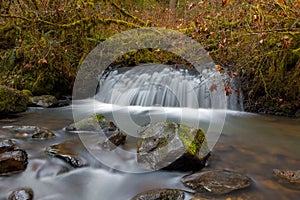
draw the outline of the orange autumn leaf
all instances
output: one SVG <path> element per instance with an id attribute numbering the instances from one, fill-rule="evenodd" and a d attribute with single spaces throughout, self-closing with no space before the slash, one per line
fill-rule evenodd
<path id="1" fill-rule="evenodd" d="M 228 96 L 232 94 L 232 92 L 229 86 L 225 84 L 224 85 L 224 90 L 226 94 L 226 96 Z"/>
<path id="2" fill-rule="evenodd" d="M 221 73 L 222 74 L 224 74 L 224 68 L 223 67 L 219 65 L 215 65 L 215 69 Z"/>
<path id="3" fill-rule="evenodd" d="M 38 63 L 43 63 L 41 64 L 47 63 L 47 60 L 44 58 L 41 59 L 40 60 L 39 58 Z"/>
<path id="4" fill-rule="evenodd" d="M 217 86 L 214 82 L 209 89 L 211 93 L 212 92 L 215 91 L 213 90 L 217 91 Z"/>

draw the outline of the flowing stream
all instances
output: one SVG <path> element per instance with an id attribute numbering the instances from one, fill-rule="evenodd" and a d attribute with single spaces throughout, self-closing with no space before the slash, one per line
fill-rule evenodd
<path id="1" fill-rule="evenodd" d="M 90 155 L 80 143 L 78 134 L 65 132 L 62 128 L 73 122 L 71 106 L 63 108 L 34 109 L 22 114 L 13 122 L 8 124 L 25 125 L 36 125 L 49 128 L 57 134 L 56 138 L 52 140 L 37 141 L 30 139 L 15 138 L 20 145 L 29 153 L 29 164 L 25 172 L 7 177 L 0 177 L 0 199 L 6 199 L 9 192 L 16 188 L 23 187 L 29 187 L 33 189 L 35 194 L 35 199 L 80 200 L 86 199 L 93 200 L 126 200 L 143 191 L 155 188 L 177 188 L 186 189 L 180 182 L 183 173 L 161 171 L 137 174 L 118 172 L 100 164 L 95 160 L 91 166 L 78 169 L 73 169 L 67 173 L 56 176 L 42 176 L 43 173 L 51 173 L 51 165 L 62 164 L 60 160 L 45 156 L 44 151 L 45 147 L 68 140 L 78 141 L 78 145 L 73 147 L 80 149 L 88 159 Z M 222 135 L 215 146 L 207 168 L 225 168 L 242 172 L 248 175 L 255 181 L 251 188 L 222 197 L 222 198 L 246 195 L 250 199 L 298 199 L 300 192 L 299 186 L 281 183 L 273 177 L 272 172 L 273 168 L 296 169 L 300 166 L 300 130 L 299 119 L 294 119 L 282 117 L 264 116 L 235 111 L 228 111 Z M 0 136 L 2 138 L 11 138 L 12 136 L 2 130 Z M 136 115 L 145 113 L 136 110 Z M 104 110 L 103 114 L 108 114 L 108 110 Z M 2 121 L 1 125 L 8 125 Z M 168 114 L 172 115 L 171 108 Z"/>
<path id="2" fill-rule="evenodd" d="M 234 95 L 226 98 L 226 107 L 231 110 L 212 110 L 211 93 L 210 87 L 214 82 L 195 73 L 183 70 L 177 71 L 159 65 L 150 69 L 145 68 L 141 69 L 137 68 L 129 71 L 112 71 L 107 73 L 105 78 L 100 79 L 100 88 L 94 99 L 80 100 L 78 105 L 58 108 L 50 108 L 46 109 L 30 108 L 27 112 L 19 114 L 15 121 L 0 121 L 0 127 L 14 125 L 34 125 L 44 127 L 53 131 L 58 137 L 47 140 L 34 140 L 30 138 L 20 138 L 0 128 L 0 139 L 14 138 L 21 147 L 26 150 L 29 156 L 29 163 L 26 171 L 13 175 L 0 177 L 0 199 L 7 199 L 8 194 L 15 189 L 22 187 L 28 187 L 33 189 L 36 200 L 128 200 L 137 194 L 144 191 L 157 188 L 174 188 L 187 190 L 179 180 L 188 173 L 160 171 L 137 173 L 130 173 L 122 172 L 122 166 L 130 166 L 135 158 L 129 157 L 120 158 L 118 150 L 112 152 L 109 163 L 102 163 L 93 156 L 82 143 L 81 138 L 76 132 L 68 132 L 63 128 L 75 122 L 73 117 L 82 117 L 95 113 L 99 113 L 119 123 L 130 132 L 135 129 L 132 124 L 142 125 L 150 122 L 164 120 L 182 122 L 202 128 L 209 133 L 210 123 L 222 123 L 221 135 L 214 138 L 216 143 L 212 145 L 212 154 L 208 162 L 207 168 L 220 169 L 228 169 L 244 173 L 253 179 L 253 183 L 250 188 L 217 197 L 218 200 L 227 198 L 238 199 L 277 199 L 281 200 L 300 199 L 300 189 L 299 185 L 281 182 L 273 176 L 272 170 L 277 168 L 299 170 L 300 162 L 300 123 L 299 119 L 252 114 L 234 110 L 242 110 L 241 95 Z M 90 163 L 88 167 L 73 169 L 61 160 L 48 156 L 44 152 L 46 147 L 64 142 L 72 140 L 74 149 Z M 58 165 L 65 165 L 70 171 L 58 175 L 56 170 Z M 214 114 L 220 112 L 225 119 L 221 122 L 214 122 Z M 124 145 L 125 150 L 135 150 L 135 142 L 130 145 Z M 205 77 L 210 77 L 211 73 L 208 69 Z M 73 115 L 72 110 L 82 114 Z M 198 98 L 191 98 L 194 94 Z M 141 85 L 139 80 L 144 80 Z M 192 199 L 188 195 L 186 199 Z M 151 75 L 150 71 L 155 74 Z"/>

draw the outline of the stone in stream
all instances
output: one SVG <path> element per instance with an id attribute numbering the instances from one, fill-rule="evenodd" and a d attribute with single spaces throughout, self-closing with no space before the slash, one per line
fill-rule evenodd
<path id="1" fill-rule="evenodd" d="M 71 131 L 69 132 L 76 131 L 101 131 L 99 130 L 108 131 L 116 131 L 117 129 L 117 128 L 110 120 L 106 119 L 103 115 L 99 114 L 97 114 L 84 118 L 81 120 L 66 127 L 65 128 L 66 131 Z"/>
<path id="2" fill-rule="evenodd" d="M 78 153 L 74 151 L 74 146 L 76 146 L 77 145 L 71 142 L 64 142 L 64 143 L 53 145 L 49 147 L 46 148 L 45 153 L 51 156 L 59 158 L 63 160 L 75 168 L 83 167 L 88 165 L 87 161 L 85 159 L 78 155 Z"/>
<path id="3" fill-rule="evenodd" d="M 20 138 L 24 138 L 31 137 L 37 139 L 50 139 L 55 137 L 55 134 L 51 131 L 45 128 L 40 127 L 36 126 L 18 126 L 14 125 L 16 126 L 3 126 L 2 129 L 6 129 L 7 130 L 13 134 L 18 135 L 16 136 Z"/>
<path id="4" fill-rule="evenodd" d="M 300 183 L 300 170 L 294 170 L 278 169 L 274 169 L 273 172 L 275 176 L 283 180 L 287 181 L 291 183 Z"/>
<path id="5" fill-rule="evenodd" d="M 125 144 L 127 135 L 120 131 L 117 131 L 115 132 L 111 135 L 102 143 L 100 145 L 103 149 L 108 150 L 112 150 L 116 148 L 116 147 L 120 145 L 124 145 Z"/>
<path id="6" fill-rule="evenodd" d="M 189 175 L 182 178 L 182 182 L 185 186 L 190 188 L 200 193 L 222 194 L 226 194 L 232 191 L 248 187 L 251 185 L 252 180 L 248 177 L 239 173 L 226 170 L 207 170 L 203 171 L 200 171 L 200 172 Z"/>
<path id="7" fill-rule="evenodd" d="M 144 192 L 141 193 L 132 198 L 131 200 L 184 200 L 185 198 L 185 194 L 183 191 L 175 189 L 154 189 L 156 190 L 151 190 Z"/>
<path id="8" fill-rule="evenodd" d="M 0 148 L 5 147 L 10 147 L 14 149 L 19 148 L 17 142 L 15 140 L 11 139 L 7 139 L 0 141 Z"/>
<path id="9" fill-rule="evenodd" d="M 9 195 L 8 200 L 33 200 L 34 196 L 34 193 L 32 189 L 30 188 L 22 188 L 18 189 L 14 191 Z"/>
<path id="10" fill-rule="evenodd" d="M 142 168 L 154 170 L 161 169 L 183 171 L 191 171 L 198 170 L 204 167 L 207 159 L 210 153 L 205 135 L 201 129 L 190 127 L 185 125 L 172 122 L 160 122 L 162 123 L 150 124 L 140 131 L 141 137 L 138 142 L 137 153 L 137 161 Z"/>
<path id="11" fill-rule="evenodd" d="M 57 105 L 58 103 L 58 101 L 55 96 L 49 95 L 44 95 L 40 96 L 36 96 L 30 97 L 30 105 L 43 107 L 44 108 L 52 107 Z"/>
<path id="12" fill-rule="evenodd" d="M 0 85 L 0 115 L 4 115 L 12 113 L 16 113 L 26 111 L 28 102 L 29 100 L 27 95 L 22 92 L 15 89 L 10 88 L 6 87 L 7 86 Z"/>
<path id="13" fill-rule="evenodd" d="M 9 140 L 5 141 L 1 141 L 0 153 L 0 175 L 7 175 L 15 173 L 19 173 L 25 170 L 27 166 L 28 162 L 28 157 L 27 153 L 23 150 L 18 148 L 15 143 Z"/>

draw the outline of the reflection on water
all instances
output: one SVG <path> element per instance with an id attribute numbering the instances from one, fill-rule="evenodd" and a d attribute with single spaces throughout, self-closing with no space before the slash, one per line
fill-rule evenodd
<path id="1" fill-rule="evenodd" d="M 36 125 L 49 128 L 57 134 L 57 138 L 53 140 L 35 141 L 37 140 L 16 138 L 17 142 L 29 153 L 29 164 L 25 172 L 7 177 L 0 177 L 0 199 L 6 199 L 10 191 L 20 187 L 31 187 L 35 193 L 35 199 L 78 200 L 87 199 L 94 200 L 123 200 L 129 199 L 138 193 L 149 189 L 165 187 L 187 189 L 179 182 L 184 173 L 156 172 L 136 174 L 127 174 L 111 170 L 94 160 L 85 150 L 76 133 L 66 133 L 61 128 L 73 122 L 71 107 L 35 110 L 23 114 L 13 122 L 0 122 L 0 126 L 15 124 L 26 125 Z M 226 168 L 245 173 L 254 180 L 254 185 L 249 189 L 234 193 L 221 198 L 225 199 L 232 196 L 240 196 L 246 199 L 264 199 L 298 199 L 300 195 L 300 185 L 291 185 L 279 182 L 272 174 L 272 169 L 276 168 L 283 169 L 299 169 L 300 163 L 300 119 L 264 116 L 228 111 L 222 135 L 214 148 L 207 168 Z M 45 156 L 44 151 L 45 147 L 68 140 L 77 141 L 75 148 L 81 151 L 84 156 L 90 159 L 91 166 L 80 169 L 72 169 L 59 160 Z M 58 164 L 62 164 L 69 168 L 70 172 L 55 176 L 54 166 Z M 0 138 L 10 138 L 15 136 L 0 129 Z M 51 176 L 41 176 L 46 173 Z M 108 109 L 104 114 L 109 114 Z"/>

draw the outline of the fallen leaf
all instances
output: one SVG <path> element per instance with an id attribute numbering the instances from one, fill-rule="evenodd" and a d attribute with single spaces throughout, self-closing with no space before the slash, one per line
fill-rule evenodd
<path id="1" fill-rule="evenodd" d="M 226 94 L 226 96 L 228 96 L 232 94 L 232 92 L 229 86 L 225 84 L 224 85 L 224 90 Z"/>
<path id="2" fill-rule="evenodd" d="M 215 91 L 213 90 L 217 91 L 217 86 L 214 82 L 209 89 L 211 93 L 212 92 Z"/>
<path id="3" fill-rule="evenodd" d="M 215 69 L 221 73 L 222 74 L 224 74 L 224 68 L 223 67 L 219 65 L 215 65 Z"/>
<path id="4" fill-rule="evenodd" d="M 39 63 L 44 63 L 42 64 L 47 63 L 47 60 L 45 58 L 41 58 L 43 59 L 39 59 L 38 62 Z"/>

